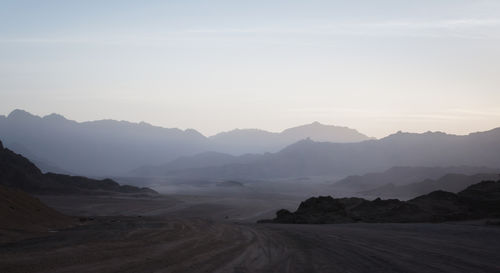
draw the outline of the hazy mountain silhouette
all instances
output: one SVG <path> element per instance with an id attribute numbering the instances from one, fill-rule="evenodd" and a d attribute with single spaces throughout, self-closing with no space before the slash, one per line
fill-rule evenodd
<path id="1" fill-rule="evenodd" d="M 0 138 L 4 140 L 5 146 L 10 147 L 10 143 L 17 143 L 23 146 L 38 158 L 45 158 L 60 168 L 72 173 L 103 176 L 111 174 L 118 174 L 143 165 L 170 161 L 182 155 L 193 154 L 203 151 L 207 144 L 204 136 L 194 130 L 188 130 L 170 129 L 152 126 L 146 123 L 132 123 L 123 121 L 105 120 L 78 123 L 55 114 L 49 115 L 42 118 L 21 110 L 15 110 L 7 117 L 0 121 Z"/>
<path id="2" fill-rule="evenodd" d="M 44 174 L 49 172 L 61 174 L 75 175 L 75 174 L 63 169 L 59 167 L 54 163 L 47 159 L 39 157 L 30 151 L 22 145 L 16 142 L 11 142 L 9 145 L 9 149 L 16 152 L 16 153 L 21 154 L 35 164 Z"/>
<path id="3" fill-rule="evenodd" d="M 4 139 L 6 146 L 21 146 L 36 160 L 71 173 L 101 176 L 125 174 L 141 166 L 149 166 L 138 170 L 138 173 L 157 176 L 167 175 L 226 179 L 296 177 L 325 175 L 344 176 L 385 170 L 394 166 L 483 166 L 496 168 L 500 166 L 500 128 L 488 131 L 461 136 L 435 132 L 419 134 L 399 132 L 379 140 L 369 140 L 351 143 L 316 142 L 309 138 L 294 143 L 275 153 L 237 156 L 225 155 L 217 151 L 213 153 L 203 153 L 219 145 L 227 144 L 224 148 L 236 152 L 235 147 L 241 144 L 241 151 L 247 149 L 259 149 L 258 145 L 269 147 L 308 136 L 319 140 L 340 141 L 352 140 L 359 141 L 368 138 L 354 130 L 342 127 L 322 125 L 318 123 L 292 128 L 279 133 L 273 133 L 257 130 L 238 130 L 221 134 L 208 138 L 194 130 L 167 129 L 150 125 L 146 123 L 133 123 L 122 121 L 105 120 L 79 123 L 54 114 L 42 118 L 21 110 L 15 110 L 7 117 L 0 117 L 0 137 Z M 164 161 L 170 163 L 161 165 Z"/>
<path id="4" fill-rule="evenodd" d="M 166 176 L 171 172 L 178 170 L 183 170 L 195 168 L 200 168 L 217 166 L 221 166 L 238 163 L 239 164 L 251 162 L 260 157 L 260 155 L 254 154 L 248 154 L 241 156 L 235 156 L 227 154 L 215 152 L 205 152 L 191 156 L 182 156 L 166 164 L 154 166 L 145 166 L 135 169 L 129 174 L 133 176 L 145 177 Z"/>
<path id="5" fill-rule="evenodd" d="M 142 176 L 164 176 L 173 171 L 197 168 L 223 166 L 229 164 L 242 164 L 249 163 L 261 157 L 258 153 L 274 152 L 303 139 L 309 138 L 320 141 L 344 143 L 355 142 L 359 142 L 371 139 L 351 128 L 327 125 L 325 125 L 315 122 L 314 123 L 287 129 L 280 133 L 273 133 L 257 129 L 238 129 L 227 132 L 220 133 L 209 138 L 211 149 L 226 152 L 208 152 L 202 153 L 192 156 L 184 156 L 166 164 L 153 166 L 144 166 L 132 171 L 131 175 Z M 236 156 L 233 154 L 245 154 L 241 156 Z"/>
<path id="6" fill-rule="evenodd" d="M 334 187 L 346 189 L 353 191 L 363 191 L 380 187 L 391 187 L 389 185 L 397 186 L 406 185 L 414 183 L 418 183 L 424 180 L 431 179 L 437 179 L 447 174 L 456 174 L 471 175 L 481 173 L 495 173 L 500 172 L 500 168 L 473 167 L 469 166 L 437 167 L 405 167 L 400 166 L 396 167 L 393 167 L 383 172 L 377 173 L 369 173 L 362 175 L 355 175 L 349 176 L 333 184 Z M 419 193 L 420 195 L 427 192 Z M 446 190 L 453 191 L 448 189 L 442 189 Z"/>
<path id="7" fill-rule="evenodd" d="M 158 127 L 143 122 L 133 123 L 124 121 L 104 120 L 85 122 L 71 121 L 58 114 L 53 114 L 42 117 L 36 116 L 22 110 L 14 110 L 6 117 L 0 115 L 0 136 L 5 146 L 23 154 L 40 165 L 43 171 L 55 171 L 64 173 L 96 176 L 125 175 L 131 170 L 144 166 L 156 166 L 170 162 L 182 156 L 193 155 L 209 151 L 224 152 L 234 155 L 272 151 L 276 151 L 309 135 L 315 139 L 341 142 L 365 140 L 369 138 L 354 130 L 343 127 L 328 126 L 315 123 L 286 130 L 281 133 L 273 133 L 257 130 L 237 130 L 207 138 L 193 129 L 184 130 Z M 199 163 L 190 167 L 213 166 Z"/>
<path id="8" fill-rule="evenodd" d="M 156 192 L 150 189 L 118 184 L 111 179 L 97 180 L 84 177 L 50 173 L 44 174 L 30 161 L 21 155 L 17 154 L 4 147 L 0 140 L 0 185 L 19 189 L 30 193 L 45 194 L 102 194 L 125 193 L 155 194 Z"/>
<path id="9" fill-rule="evenodd" d="M 402 165 L 411 167 L 424 166 L 482 166 L 496 168 L 500 166 L 500 127 L 489 131 L 469 134 L 463 136 L 446 134 L 439 132 L 429 132 L 421 134 L 399 132 L 379 140 L 372 140 L 355 143 L 338 143 L 316 142 L 309 139 L 297 142 L 276 153 L 263 155 L 259 158 L 247 164 L 232 164 L 221 166 L 177 171 L 172 175 L 181 175 L 195 177 L 232 179 L 245 178 L 263 178 L 296 177 L 325 175 L 344 176 L 356 173 L 364 173 L 382 171 L 394 166 Z"/>
<path id="10" fill-rule="evenodd" d="M 371 139 L 367 136 L 351 128 L 329 125 L 325 125 L 318 122 L 287 129 L 279 133 L 274 133 L 257 129 L 237 129 L 227 132 L 220 133 L 211 137 L 210 138 L 213 150 L 236 155 L 248 153 L 255 153 L 276 152 L 291 144 L 303 139 L 310 138 L 316 141 L 342 143 L 359 142 Z"/>
<path id="11" fill-rule="evenodd" d="M 363 195 L 370 196 L 375 196 L 383 198 L 405 198 L 403 199 L 411 198 L 434 191 L 441 190 L 455 193 L 481 181 L 496 180 L 500 178 L 499 172 L 498 173 L 466 175 L 462 174 L 447 174 L 437 179 L 427 179 L 420 182 L 413 183 L 406 185 L 397 186 L 391 183 L 374 189 L 362 192 Z"/>

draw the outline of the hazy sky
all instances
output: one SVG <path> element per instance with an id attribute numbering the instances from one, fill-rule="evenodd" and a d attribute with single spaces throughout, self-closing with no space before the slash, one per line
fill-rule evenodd
<path id="1" fill-rule="evenodd" d="M 371 136 L 381 137 L 398 130 L 417 132 L 439 130 L 454 133 L 464 133 L 500 127 L 500 0 L 352 1 L 116 1 L 44 1 L 0 0 L 0 114 L 7 114 L 17 107 L 39 115 L 55 112 L 80 121 L 108 118 L 146 122 L 167 127 L 194 128 L 207 135 L 235 128 L 260 128 L 274 131 L 314 121 L 351 127 Z"/>

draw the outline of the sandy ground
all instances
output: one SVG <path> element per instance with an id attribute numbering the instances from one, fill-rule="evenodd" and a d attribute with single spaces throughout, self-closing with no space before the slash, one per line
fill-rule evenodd
<path id="1" fill-rule="evenodd" d="M 44 197 L 44 202 L 63 211 L 88 215 L 124 215 L 120 216 L 100 216 L 79 226 L 12 243 L 0 245 L 0 272 L 235 272 L 500 272 L 500 228 L 479 223 L 408 224 L 366 224 L 310 225 L 254 224 L 252 217 L 263 214 L 275 205 L 293 203 L 285 198 L 271 199 L 267 204 L 263 198 L 260 205 L 247 206 L 260 199 L 240 200 L 243 198 L 217 197 L 176 196 L 150 199 L 113 199 L 97 197 Z M 242 206 L 233 206 L 239 200 Z"/>
<path id="2" fill-rule="evenodd" d="M 277 210 L 281 208 L 295 210 L 303 197 L 280 195 L 251 194 L 239 195 L 228 194 L 220 195 L 178 195 L 162 196 L 151 198 L 93 196 L 38 196 L 44 203 L 68 215 L 89 216 L 115 216 L 119 215 L 124 216 L 159 216 L 201 218 L 214 221 L 225 220 L 244 222 L 255 222 L 260 219 L 269 218 L 273 218 Z"/>

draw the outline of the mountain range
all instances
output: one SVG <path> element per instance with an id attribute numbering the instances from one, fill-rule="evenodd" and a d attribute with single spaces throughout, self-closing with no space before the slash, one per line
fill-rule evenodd
<path id="1" fill-rule="evenodd" d="M 338 142 L 356 142 L 370 139 L 370 138 L 350 128 L 325 125 L 316 122 L 311 124 L 288 129 L 280 133 L 274 133 L 251 129 L 235 130 L 207 137 L 192 129 L 182 130 L 175 128 L 165 128 L 151 125 L 145 122 L 133 123 L 125 121 L 105 120 L 82 122 L 71 121 L 56 113 L 42 117 L 34 115 L 22 110 L 14 110 L 7 116 L 0 116 L 0 139 L 4 140 L 4 145 L 34 161 L 44 171 L 95 176 L 123 175 L 140 166 L 165 164 L 181 157 L 207 152 L 226 153 L 233 156 L 250 153 L 276 152 L 290 144 L 308 137 L 316 140 Z"/>
<path id="2" fill-rule="evenodd" d="M 369 190 L 361 192 L 361 195 L 374 197 L 387 198 L 398 198 L 407 199 L 416 197 L 434 191 L 441 190 L 456 193 L 472 185 L 481 181 L 490 181 L 500 179 L 499 172 L 494 173 L 478 173 L 473 175 L 469 175 L 452 173 L 447 174 L 437 179 L 426 179 L 422 181 L 404 185 L 396 185 L 391 183 Z"/>
<path id="3" fill-rule="evenodd" d="M 55 114 L 39 117 L 21 110 L 15 110 L 6 117 L 0 117 L 0 137 L 6 146 L 16 151 L 20 151 L 38 165 L 58 173 L 83 174 L 94 176 L 149 176 L 228 180 L 237 179 L 261 179 L 318 176 L 333 176 L 337 177 L 383 171 L 395 166 L 419 167 L 424 166 L 440 167 L 465 166 L 500 168 L 500 128 L 464 135 L 453 135 L 440 132 L 412 133 L 398 132 L 381 139 L 371 139 L 349 128 L 323 125 L 318 123 L 288 129 L 280 133 L 272 133 L 255 130 L 238 130 L 207 137 L 192 129 L 184 130 L 158 127 L 145 123 L 132 123 L 124 121 L 105 120 L 79 123 Z M 256 153 L 263 147 L 278 149 L 278 137 L 283 148 L 276 152 Z M 435 179 L 439 176 L 427 176 L 410 182 L 418 182 L 428 178 Z M 215 148 L 231 150 L 235 153 L 223 153 Z M 241 156 L 236 154 L 249 151 Z M 258 149 L 251 145 L 260 145 Z M 344 143 L 349 140 L 354 142 Z"/>
<path id="4" fill-rule="evenodd" d="M 277 133 L 256 129 L 237 129 L 227 132 L 223 132 L 210 137 L 213 150 L 224 153 L 233 154 L 257 153 L 276 152 L 289 145 L 303 139 L 309 138 L 316 141 L 325 142 L 346 143 L 359 142 L 371 139 L 367 136 L 351 128 L 329 125 L 324 125 L 318 122 L 312 122 L 314 123 L 287 129 L 281 132 Z"/>
<path id="5" fill-rule="evenodd" d="M 236 162 L 217 166 L 196 167 L 170 171 L 167 175 L 197 178 L 224 179 L 259 179 L 316 176 L 344 176 L 384 171 L 394 166 L 406 166 L 410 167 L 429 166 L 443 167 L 452 166 L 477 166 L 495 168 L 500 168 L 500 127 L 489 131 L 473 133 L 466 135 L 453 135 L 440 132 L 429 132 L 421 134 L 400 132 L 378 140 L 371 140 L 355 143 L 343 143 L 317 142 L 310 139 L 302 140 L 286 147 L 277 153 L 269 153 L 257 156 L 247 163 Z M 210 158 L 204 160 L 210 163 Z M 241 157 L 234 159 L 238 161 Z"/>
<path id="6" fill-rule="evenodd" d="M 190 156 L 182 156 L 166 164 L 158 165 L 151 165 L 145 166 L 135 169 L 130 172 L 130 176 L 143 177 L 161 177 L 168 176 L 172 173 L 178 171 L 188 170 L 196 168 L 200 168 L 222 166 L 230 164 L 243 164 L 252 162 L 262 156 L 259 154 L 247 154 L 240 156 L 235 156 L 228 154 L 216 152 L 206 152 Z"/>
<path id="7" fill-rule="evenodd" d="M 4 142 L 5 146 L 22 153 L 35 161 L 49 162 L 44 165 L 53 165 L 70 173 L 85 175 L 106 176 L 110 174 L 116 174 L 152 162 L 166 162 L 179 156 L 202 151 L 205 144 L 205 137 L 193 130 L 168 129 L 157 127 L 144 123 L 133 123 L 122 121 L 105 120 L 81 123 L 66 119 L 62 116 L 54 114 L 43 117 L 39 117 L 21 110 L 15 110 L 6 117 L 0 117 L 0 137 Z"/>
<path id="8" fill-rule="evenodd" d="M 103 195 L 122 194 L 145 195 L 157 195 L 155 191 L 148 188 L 139 188 L 134 186 L 124 185 L 120 185 L 116 182 L 110 179 L 97 180 L 85 177 L 51 173 L 42 173 L 33 163 L 23 156 L 3 147 L 1 140 L 0 142 L 0 185 L 21 190 L 25 192 L 37 194 L 64 195 L 72 194 L 83 195 Z"/>
<path id="9" fill-rule="evenodd" d="M 436 180 L 449 174 L 461 175 L 468 176 L 478 174 L 493 174 L 500 173 L 500 168 L 475 167 L 469 166 L 430 167 L 418 167 L 396 166 L 382 172 L 369 173 L 362 175 L 352 175 L 335 182 L 332 186 L 337 189 L 347 190 L 353 192 L 368 192 L 377 188 L 382 188 L 392 184 L 394 187 L 407 186 L 413 184 L 417 184 L 426 180 Z M 442 189 L 443 190 L 454 191 L 450 189 Z M 459 190 L 465 188 L 465 186 L 458 189 Z"/>

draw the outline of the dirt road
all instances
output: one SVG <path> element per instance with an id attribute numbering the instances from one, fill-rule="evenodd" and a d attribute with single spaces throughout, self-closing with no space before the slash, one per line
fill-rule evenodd
<path id="1" fill-rule="evenodd" d="M 145 272 L 439 272 L 500 272 L 500 244 L 500 227 L 465 224 L 356 224 L 334 225 L 273 225 L 243 224 L 196 219 L 136 217 L 100 217 L 82 226 L 49 234 L 45 237 L 30 239 L 0 246 L 0 272 Z"/>

